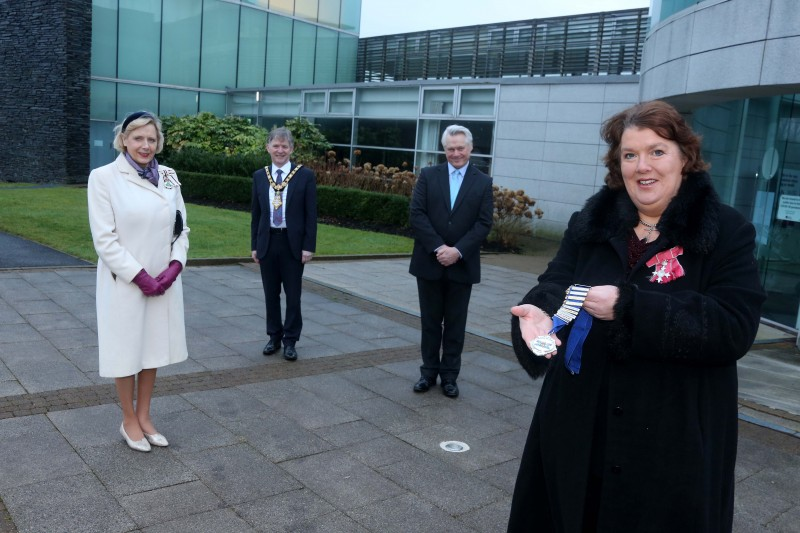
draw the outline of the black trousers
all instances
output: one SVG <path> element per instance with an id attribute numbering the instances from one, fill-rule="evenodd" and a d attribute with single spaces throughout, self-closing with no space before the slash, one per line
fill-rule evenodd
<path id="1" fill-rule="evenodd" d="M 260 261 L 260 268 L 266 304 L 266 328 L 268 337 L 275 340 L 281 340 L 286 344 L 292 345 L 299 339 L 302 328 L 301 300 L 302 278 L 304 267 L 303 263 L 291 255 L 287 236 L 284 232 L 271 234 L 266 256 Z M 282 321 L 281 297 L 281 286 L 286 298 L 286 321 Z"/>
<path id="2" fill-rule="evenodd" d="M 472 285 L 450 281 L 445 275 L 441 280 L 428 280 L 417 278 L 417 282 L 421 316 L 421 354 L 423 363 L 420 369 L 422 376 L 434 380 L 440 375 L 442 381 L 455 381 L 460 371 L 468 309 Z"/>

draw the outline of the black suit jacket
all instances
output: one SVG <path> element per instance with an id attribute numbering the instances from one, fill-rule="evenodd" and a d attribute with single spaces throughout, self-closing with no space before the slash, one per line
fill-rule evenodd
<path id="1" fill-rule="evenodd" d="M 317 214 L 316 183 L 314 172 L 303 166 L 292 178 L 288 186 L 284 213 L 290 250 L 294 259 L 301 260 L 303 250 L 311 252 L 316 252 Z M 269 244 L 271 215 L 269 193 L 270 186 L 265 169 L 262 168 L 253 173 L 251 209 L 251 250 L 256 250 L 259 260 L 265 256 Z M 297 166 L 292 164 L 291 170 Z"/>
<path id="2" fill-rule="evenodd" d="M 448 268 L 448 278 L 456 282 L 473 284 L 480 282 L 480 246 L 489 233 L 493 218 L 493 200 L 492 179 L 470 163 L 468 167 L 453 208 L 450 207 L 450 191 L 448 165 L 444 163 L 439 165 L 422 169 L 414 189 L 410 210 L 410 222 L 415 234 L 414 246 L 409 270 L 411 274 L 422 279 L 439 280 Z M 435 258 L 435 250 L 442 245 L 454 246 L 462 253 L 462 258 L 450 267 L 444 267 Z"/>

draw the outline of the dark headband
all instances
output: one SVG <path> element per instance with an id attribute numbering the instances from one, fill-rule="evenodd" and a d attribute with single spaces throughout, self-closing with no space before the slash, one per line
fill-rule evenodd
<path id="1" fill-rule="evenodd" d="M 142 117 L 154 118 L 150 112 L 144 111 L 138 111 L 131 114 L 126 117 L 122 124 L 121 132 L 124 133 L 127 127 L 132 121 Z"/>

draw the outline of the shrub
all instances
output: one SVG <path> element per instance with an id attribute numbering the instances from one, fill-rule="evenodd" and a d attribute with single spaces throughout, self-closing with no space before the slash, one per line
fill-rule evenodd
<path id="1" fill-rule="evenodd" d="M 195 148 L 186 148 L 179 151 L 170 153 L 163 163 L 176 169 L 180 176 L 184 171 L 229 176 L 250 177 L 254 171 L 269 163 L 269 155 L 264 151 L 256 153 L 228 155 L 213 153 Z"/>
<path id="2" fill-rule="evenodd" d="M 182 171 L 177 173 L 181 182 L 181 192 L 186 201 L 202 201 L 229 206 L 238 209 L 248 209 L 251 203 L 252 187 L 252 179 L 238 176 L 227 176 Z"/>
<path id="3" fill-rule="evenodd" d="M 355 189 L 321 185 L 317 187 L 318 205 L 318 214 L 321 216 L 338 218 L 397 228 L 408 228 L 409 210 L 409 198 L 393 194 L 380 193 Z"/>
<path id="4" fill-rule="evenodd" d="M 192 148 L 211 153 L 229 155 L 253 153 L 260 153 L 264 155 L 267 133 L 265 129 L 253 124 L 246 118 L 234 116 L 219 117 L 209 112 L 202 112 L 196 115 L 190 115 L 179 117 L 172 115 L 162 118 L 165 141 L 163 156 L 165 160 L 169 159 L 173 153 L 186 149 Z"/>
<path id="5" fill-rule="evenodd" d="M 493 226 L 487 240 L 501 248 L 514 250 L 519 249 L 521 237 L 532 235 L 531 221 L 534 215 L 540 219 L 544 212 L 538 208 L 533 212 L 529 209 L 535 205 L 535 200 L 529 197 L 521 190 L 514 191 L 494 185 L 493 190 L 494 207 L 493 220 Z"/>
<path id="6" fill-rule="evenodd" d="M 361 167 L 350 167 L 350 160 L 337 161 L 335 152 L 329 150 L 324 159 L 318 159 L 307 164 L 317 174 L 317 184 L 356 189 L 367 191 L 394 194 L 410 198 L 417 178 L 413 171 L 394 167 L 387 167 L 382 164 L 374 166 L 367 162 Z M 356 150 L 356 156 L 360 152 Z"/>

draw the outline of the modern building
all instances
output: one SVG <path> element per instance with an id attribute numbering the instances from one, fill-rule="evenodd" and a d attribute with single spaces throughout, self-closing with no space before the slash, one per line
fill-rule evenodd
<path id="1" fill-rule="evenodd" d="M 601 123 L 615 112 L 641 100 L 661 98 L 676 105 L 704 137 L 704 153 L 720 196 L 754 222 L 758 232 L 757 257 L 768 296 L 763 318 L 796 330 L 800 325 L 800 15 L 795 0 L 651 0 L 651 8 L 494 24 L 358 39 L 361 0 L 17 0 L 0 4 L 0 83 L 4 88 L 0 116 L 10 136 L 0 180 L 83 180 L 91 167 L 111 159 L 111 126 L 131 111 L 145 107 L 163 115 L 208 111 L 246 116 L 266 127 L 300 115 L 317 123 L 342 156 L 354 160 L 415 169 L 444 160 L 438 138 L 445 124 L 461 122 L 475 133 L 474 163 L 490 171 L 498 185 L 527 192 L 545 213 L 534 229 L 541 236 L 559 239 L 570 215 L 603 185 Z"/>

